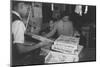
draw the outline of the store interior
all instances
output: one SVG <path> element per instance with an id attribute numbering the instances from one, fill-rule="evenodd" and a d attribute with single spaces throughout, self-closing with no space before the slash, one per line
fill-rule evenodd
<path id="1" fill-rule="evenodd" d="M 29 23 L 28 24 L 27 30 L 28 32 L 32 32 L 32 27 L 38 27 L 38 28 L 35 33 L 33 32 L 35 34 L 42 36 L 47 33 L 50 32 L 50 22 L 51 20 L 55 22 L 56 21 L 60 20 L 63 16 L 69 16 L 71 21 L 72 21 L 74 29 L 78 31 L 80 35 L 79 34 L 80 40 L 79 44 L 83 46 L 84 47 L 80 55 L 80 58 L 79 62 L 86 62 L 95 61 L 96 59 L 96 7 L 95 5 L 73 4 L 69 4 L 65 3 L 67 4 L 54 3 L 38 2 L 31 2 L 32 4 L 32 12 L 31 14 L 32 16 Z M 16 65 L 36 65 L 45 64 L 44 61 L 44 56 L 38 57 L 38 61 L 36 58 L 37 56 L 33 58 L 31 58 L 27 57 L 34 52 L 29 52 L 25 57 L 23 60 L 20 60 L 16 61 Z M 29 36 L 25 35 L 26 36 L 26 40 L 31 41 L 33 41 L 37 43 L 40 41 L 34 39 Z M 35 55 L 35 53 L 41 53 L 40 48 L 39 48 L 35 50 L 33 55 Z M 50 38 L 54 38 L 54 39 L 58 38 L 58 34 L 57 32 Z M 83 7 L 81 8 L 81 12 L 77 13 L 78 12 L 77 9 L 79 9 L 75 7 L 79 6 Z M 76 10 L 77 12 L 74 11 Z M 33 61 L 28 61 L 31 60 Z M 34 60 L 35 59 L 37 60 Z"/>

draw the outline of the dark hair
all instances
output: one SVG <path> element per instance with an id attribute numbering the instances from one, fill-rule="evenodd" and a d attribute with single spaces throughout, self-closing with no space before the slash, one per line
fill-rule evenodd
<path id="1" fill-rule="evenodd" d="M 16 1 L 11 1 L 11 4 L 12 10 L 15 10 L 18 6 L 19 3 L 23 3 L 27 5 L 31 5 L 31 2 L 22 1 L 18 1 L 14 0 Z"/>

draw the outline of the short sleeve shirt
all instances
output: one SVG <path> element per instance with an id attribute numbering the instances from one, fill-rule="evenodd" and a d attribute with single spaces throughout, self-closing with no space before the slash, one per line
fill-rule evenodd
<path id="1" fill-rule="evenodd" d="M 73 26 L 71 22 L 67 22 L 59 21 L 56 25 L 58 33 L 59 35 L 63 34 L 62 35 L 72 36 L 73 34 Z"/>
<path id="2" fill-rule="evenodd" d="M 26 29 L 24 23 L 22 21 L 18 20 L 17 20 L 13 22 L 12 25 L 12 31 L 14 38 L 14 42 L 12 43 L 24 43 L 24 33 Z"/>

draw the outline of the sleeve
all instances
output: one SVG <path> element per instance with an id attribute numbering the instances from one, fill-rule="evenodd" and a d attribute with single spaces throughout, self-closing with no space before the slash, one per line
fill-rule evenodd
<path id="1" fill-rule="evenodd" d="M 13 31 L 14 39 L 14 43 L 24 43 L 24 37 L 25 27 L 22 21 L 15 21 L 15 24 L 11 27 L 13 27 Z"/>

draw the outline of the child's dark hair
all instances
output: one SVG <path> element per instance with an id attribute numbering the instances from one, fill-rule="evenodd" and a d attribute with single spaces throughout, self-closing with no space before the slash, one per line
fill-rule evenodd
<path id="1" fill-rule="evenodd" d="M 23 3 L 27 5 L 32 5 L 32 3 L 30 2 L 23 1 L 19 1 L 13 0 L 15 1 L 11 1 L 11 4 L 12 10 L 15 10 L 18 6 L 19 3 Z"/>

